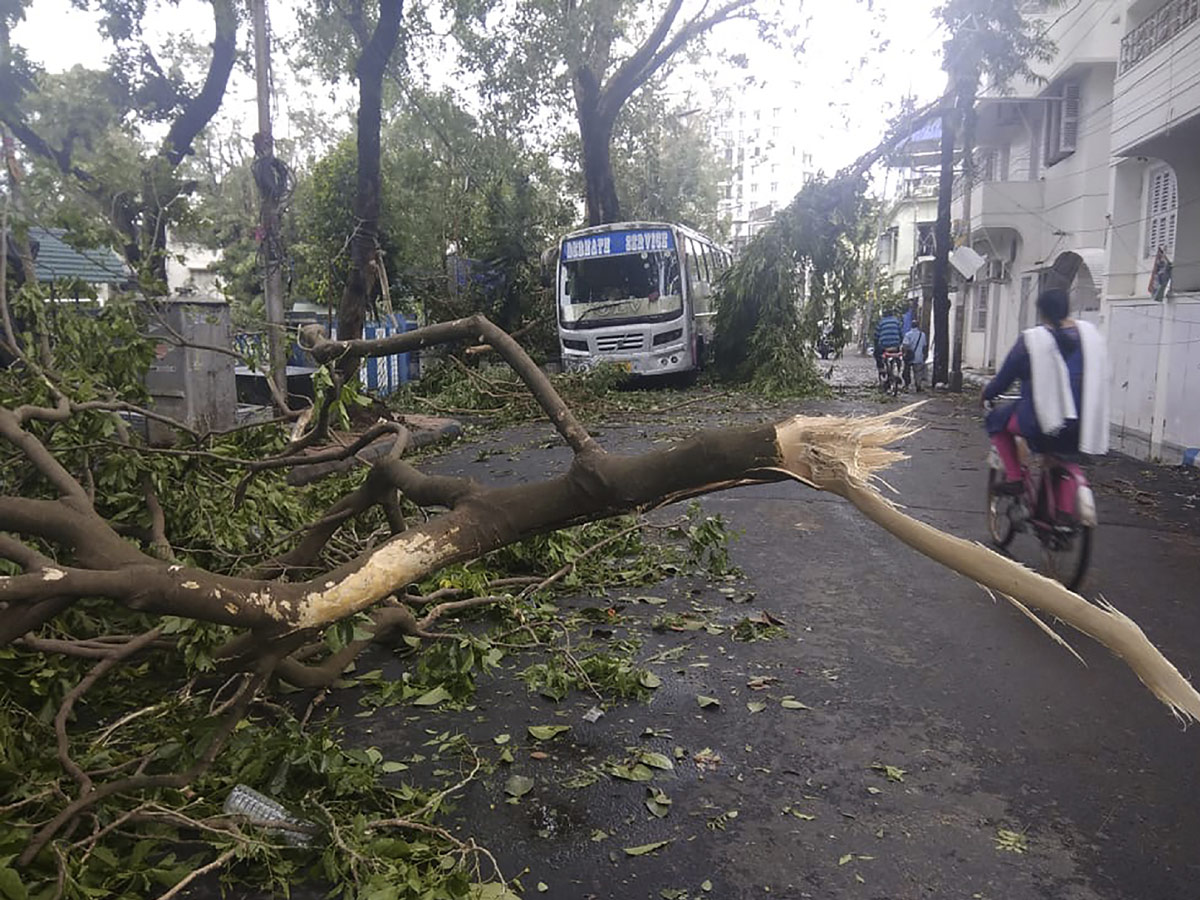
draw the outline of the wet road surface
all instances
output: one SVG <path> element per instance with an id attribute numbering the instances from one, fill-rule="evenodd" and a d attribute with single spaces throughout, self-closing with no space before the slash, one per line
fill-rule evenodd
<path id="1" fill-rule="evenodd" d="M 841 501 L 791 484 L 739 489 L 703 500 L 739 533 L 731 554 L 745 574 L 735 589 L 755 595 L 747 605 L 733 604 L 717 584 L 681 583 L 648 590 L 669 599 L 664 607 L 632 604 L 622 610 L 631 634 L 648 635 L 641 658 L 676 657 L 651 666 L 664 682 L 649 703 L 619 703 L 594 725 L 581 718 L 595 698 L 579 695 L 555 704 L 531 694 L 512 677 L 481 680 L 474 720 L 452 715 L 479 741 L 501 732 L 515 735 L 514 762 L 469 787 L 451 818 L 459 831 L 494 849 L 508 875 L 522 872 L 527 894 L 566 898 L 829 897 L 894 898 L 1187 898 L 1200 896 L 1200 790 L 1196 730 L 1185 732 L 1109 652 L 1071 631 L 1065 635 L 1087 660 L 1086 668 L 1045 638 L 1017 611 L 895 541 Z M 1192 474 L 1114 458 L 1093 469 L 1101 521 L 1089 587 L 1131 614 L 1185 673 L 1200 668 L 1200 602 L 1196 499 L 1200 484 Z M 954 533 L 985 539 L 982 505 L 985 444 L 975 412 L 964 400 L 938 397 L 917 413 L 927 427 L 908 443 L 909 458 L 886 477 L 916 516 Z M 519 429 L 505 437 L 519 452 L 478 462 L 469 446 L 446 455 L 438 468 L 496 480 L 528 480 L 562 469 L 567 451 L 530 448 L 537 429 Z M 783 639 L 742 644 L 723 634 L 652 632 L 644 626 L 657 615 L 699 609 L 726 627 L 751 610 L 766 609 L 788 624 Z M 661 820 L 646 810 L 647 784 L 581 777 L 603 761 L 627 758 L 631 750 L 663 753 L 677 764 L 648 783 L 673 801 Z M 640 422 L 602 428 L 599 440 L 611 449 L 636 450 L 706 423 L 698 408 L 692 422 Z M 840 400 L 804 405 L 805 411 L 872 412 L 882 408 L 870 392 L 850 392 Z M 527 739 L 527 724 L 570 723 L 573 731 L 543 746 Z M 534 789 L 517 804 L 505 803 L 504 780 L 515 772 L 535 779 Z M 871 376 L 860 360 L 846 360 L 830 380 L 853 384 Z M 1022 535 L 1013 548 L 1018 559 L 1037 564 L 1033 539 Z M 655 853 L 630 858 L 623 848 L 670 840 Z M 371 729 L 376 741 L 389 732 L 383 709 Z M 580 597 L 574 606 L 597 606 L 622 599 Z M 697 694 L 718 698 L 721 706 L 700 710 Z M 747 685 L 763 677 L 778 679 L 757 692 Z M 786 696 L 809 708 L 781 707 Z M 733 418 L 768 418 L 754 410 Z M 403 727 L 390 734 L 403 746 Z"/>

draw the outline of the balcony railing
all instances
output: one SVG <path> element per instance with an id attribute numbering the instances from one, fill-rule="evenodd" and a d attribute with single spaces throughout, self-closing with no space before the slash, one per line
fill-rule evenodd
<path id="1" fill-rule="evenodd" d="M 940 178 L 936 175 L 924 175 L 917 178 L 909 179 L 905 182 L 902 194 L 902 199 L 928 199 L 937 197 Z"/>
<path id="2" fill-rule="evenodd" d="M 1200 19 L 1200 0 L 1170 0 L 1123 38 L 1121 44 L 1120 73 L 1125 73 L 1137 65 L 1185 29 Z"/>

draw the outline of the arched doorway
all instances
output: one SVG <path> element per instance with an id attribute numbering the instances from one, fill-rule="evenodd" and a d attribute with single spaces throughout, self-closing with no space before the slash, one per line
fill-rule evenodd
<path id="1" fill-rule="evenodd" d="M 1073 317 L 1085 319 L 1094 323 L 1099 319 L 1102 297 L 1100 284 L 1106 252 L 1098 248 L 1084 248 L 1077 251 L 1065 251 L 1057 257 L 1046 279 L 1045 288 L 1058 287 L 1067 290 L 1070 295 L 1070 310 Z"/>

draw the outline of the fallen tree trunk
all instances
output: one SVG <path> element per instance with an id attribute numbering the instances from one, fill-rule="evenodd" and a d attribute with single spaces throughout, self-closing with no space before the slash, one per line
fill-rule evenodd
<path id="1" fill-rule="evenodd" d="M 873 418 L 793 417 L 777 423 L 703 432 L 667 449 L 636 455 L 609 454 L 594 440 L 543 374 L 509 335 L 478 315 L 378 340 L 329 341 L 318 328 L 302 336 L 319 361 L 353 369 L 361 359 L 419 349 L 437 343 L 472 341 L 492 346 L 522 379 L 574 455 L 567 472 L 543 481 L 511 487 L 488 487 L 464 478 L 428 476 L 399 457 L 406 442 L 397 439 L 394 451 L 371 465 L 367 480 L 332 504 L 321 518 L 294 534 L 291 548 L 238 577 L 169 561 L 175 553 L 152 479 L 139 482 L 153 525 L 136 545 L 98 512 L 95 484 L 64 465 L 42 437 L 75 415 L 117 416 L 119 409 L 86 408 L 43 372 L 55 405 L 0 406 L 0 436 L 32 473 L 38 496 L 0 496 L 0 558 L 19 574 L 0 576 L 0 645 L 17 642 L 22 650 L 96 659 L 96 666 L 64 698 L 54 725 L 62 769 L 78 783 L 77 795 L 39 824 L 20 859 L 24 866 L 105 798 L 184 786 L 207 770 L 267 680 L 275 676 L 307 689 L 328 687 L 372 642 L 458 638 L 436 629 L 439 617 L 504 599 L 502 578 L 473 593 L 453 586 L 414 596 L 412 586 L 454 563 L 473 559 L 531 536 L 744 485 L 793 480 L 847 499 L 863 514 L 918 551 L 1015 602 L 1024 612 L 1039 611 L 1067 623 L 1106 646 L 1128 664 L 1154 695 L 1182 720 L 1200 719 L 1200 695 L 1129 618 L 1107 604 L 1098 606 L 1008 559 L 911 518 L 881 495 L 873 484 L 880 473 L 905 456 L 891 446 L 914 432 L 910 407 Z M 151 755 L 134 774 L 102 780 L 73 761 L 67 727 L 70 710 L 105 673 L 142 652 L 181 652 L 162 622 L 137 635 L 112 635 L 73 640 L 38 632 L 78 601 L 105 598 L 140 612 L 232 626 L 240 632 L 212 654 L 215 661 L 238 674 L 242 687 L 212 715 L 225 714 L 205 752 L 179 773 L 145 773 Z M 320 567 L 321 551 L 343 524 L 377 506 L 383 510 L 391 538 L 337 567 Z M 242 470 L 245 476 L 310 463 L 305 435 L 298 435 L 284 452 L 258 461 L 223 455 L 199 447 L 158 450 Z M 321 646 L 326 630 L 364 612 L 371 620 L 336 649 Z M 439 512 L 409 527 L 399 506 L 398 493 L 417 506 Z M 125 450 L 138 449 L 122 424 Z M 32 482 L 4 479 L 4 486 Z M 233 493 L 242 497 L 245 479 Z"/>
<path id="2" fill-rule="evenodd" d="M 862 419 L 797 417 L 775 424 L 704 432 L 668 449 L 632 456 L 608 454 L 592 439 L 546 378 L 511 337 L 478 315 L 378 340 L 330 341 L 317 329 L 303 335 L 317 359 L 352 365 L 357 359 L 413 350 L 436 343 L 470 339 L 493 346 L 520 375 L 575 455 L 566 474 L 517 487 L 489 488 L 466 479 L 428 476 L 395 456 L 380 460 L 359 492 L 338 506 L 352 512 L 389 502 L 398 491 L 419 506 L 446 510 L 344 565 L 301 581 L 229 576 L 168 562 L 137 550 L 95 513 L 83 488 L 26 427 L 30 422 L 60 418 L 61 410 L 25 406 L 15 410 L 0 409 L 0 435 L 24 453 L 60 493 L 59 500 L 0 497 L 0 530 L 57 543 L 74 553 L 74 565 L 55 564 L 13 538 L 0 545 L 0 555 L 21 565 L 25 574 L 0 578 L 0 598 L 8 623 L 20 622 L 23 632 L 3 635 L 9 641 L 35 630 L 42 617 L 29 614 L 41 608 L 49 618 L 77 598 L 104 596 L 141 611 L 182 616 L 251 630 L 258 648 L 300 645 L 330 625 L 373 608 L 447 565 L 478 557 L 525 537 L 742 485 L 792 479 L 844 497 L 889 532 L 936 561 L 1029 608 L 1059 618 L 1108 647 L 1130 665 L 1152 692 L 1178 714 L 1200 719 L 1200 696 L 1129 619 L 1109 606 L 1100 607 L 986 548 L 941 532 L 911 518 L 886 501 L 871 484 L 874 476 L 904 455 L 887 447 L 912 433 L 905 411 Z M 307 555 L 312 557 L 340 520 L 316 523 Z"/>

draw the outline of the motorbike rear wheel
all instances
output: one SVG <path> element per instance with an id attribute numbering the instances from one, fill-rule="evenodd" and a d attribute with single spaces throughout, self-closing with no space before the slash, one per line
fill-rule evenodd
<path id="1" fill-rule="evenodd" d="M 1045 565 L 1048 576 L 1061 583 L 1069 590 L 1075 591 L 1084 580 L 1089 565 L 1092 546 L 1093 527 L 1081 524 L 1072 524 L 1041 535 Z"/>
<path id="2" fill-rule="evenodd" d="M 888 360 L 886 368 L 887 374 L 887 378 L 885 386 L 885 391 L 889 393 L 894 397 L 898 396 L 902 385 L 901 368 L 901 363 L 897 360 L 893 358 Z"/>
<path id="3" fill-rule="evenodd" d="M 1016 504 L 1021 502 L 1020 498 L 1012 495 L 997 493 L 996 488 L 1003 479 L 1001 472 L 989 466 L 987 486 L 987 518 L 988 530 L 994 544 L 1001 549 L 1007 548 L 1015 535 L 1016 527 L 1010 514 Z"/>

